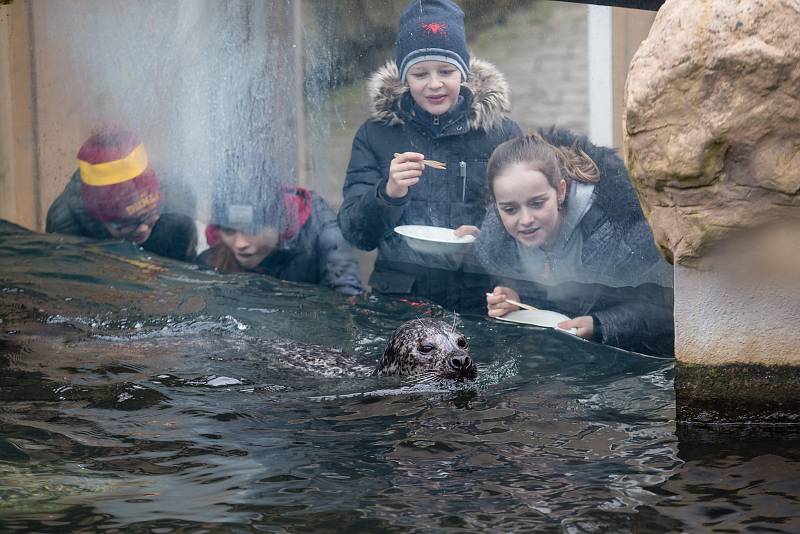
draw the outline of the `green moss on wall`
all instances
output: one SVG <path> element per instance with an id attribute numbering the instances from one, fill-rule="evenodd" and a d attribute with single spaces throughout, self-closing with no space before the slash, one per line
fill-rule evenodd
<path id="1" fill-rule="evenodd" d="M 730 423 L 743 424 L 800 424 L 800 366 L 769 366 L 753 364 L 701 365 L 677 362 L 675 382 L 677 419 L 679 423 L 722 424 Z"/>

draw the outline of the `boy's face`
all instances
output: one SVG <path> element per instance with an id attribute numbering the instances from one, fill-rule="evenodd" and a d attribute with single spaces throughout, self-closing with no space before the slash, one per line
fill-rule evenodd
<path id="1" fill-rule="evenodd" d="M 232 251 L 237 261 L 242 268 L 247 269 L 254 269 L 267 257 L 272 253 L 277 246 L 279 240 L 278 231 L 273 228 L 266 228 L 259 233 L 254 235 L 247 234 L 231 228 L 223 227 L 220 230 L 220 238 L 223 244 Z"/>
<path id="2" fill-rule="evenodd" d="M 407 73 L 406 80 L 412 96 L 416 103 L 426 111 L 434 115 L 440 115 L 449 111 L 457 103 L 462 79 L 460 70 L 452 64 L 440 61 L 423 61 L 412 66 Z"/>
<path id="3" fill-rule="evenodd" d="M 153 227 L 160 218 L 160 212 L 157 207 L 133 219 L 121 219 L 116 221 L 104 223 L 108 231 L 112 237 L 125 240 L 140 245 L 149 239 Z"/>

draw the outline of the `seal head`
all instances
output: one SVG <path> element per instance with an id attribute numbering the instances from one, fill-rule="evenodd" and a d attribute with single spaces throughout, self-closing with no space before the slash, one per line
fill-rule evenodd
<path id="1" fill-rule="evenodd" d="M 379 375 L 395 375 L 405 377 L 416 375 L 427 374 L 440 380 L 447 379 L 461 381 L 465 379 L 472 380 L 478 376 L 477 367 L 469 356 L 467 339 L 451 325 L 441 320 L 429 318 L 423 318 L 404 323 L 394 332 L 388 343 L 375 373 Z"/>

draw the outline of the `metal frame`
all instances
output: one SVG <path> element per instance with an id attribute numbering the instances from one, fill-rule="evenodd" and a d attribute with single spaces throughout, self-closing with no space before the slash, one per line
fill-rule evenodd
<path id="1" fill-rule="evenodd" d="M 559 0 L 576 3 L 591 4 L 607 6 L 629 8 L 656 11 L 664 4 L 665 0 Z"/>

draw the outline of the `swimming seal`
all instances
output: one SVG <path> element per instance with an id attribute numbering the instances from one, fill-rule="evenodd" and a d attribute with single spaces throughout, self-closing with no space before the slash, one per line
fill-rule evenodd
<path id="1" fill-rule="evenodd" d="M 395 375 L 399 376 L 426 375 L 438 380 L 447 379 L 461 381 L 465 379 L 474 380 L 478 375 L 477 367 L 469 356 L 467 339 L 451 325 L 441 320 L 430 318 L 425 318 L 406 322 L 394 332 L 386 347 L 375 373 L 379 375 Z"/>

